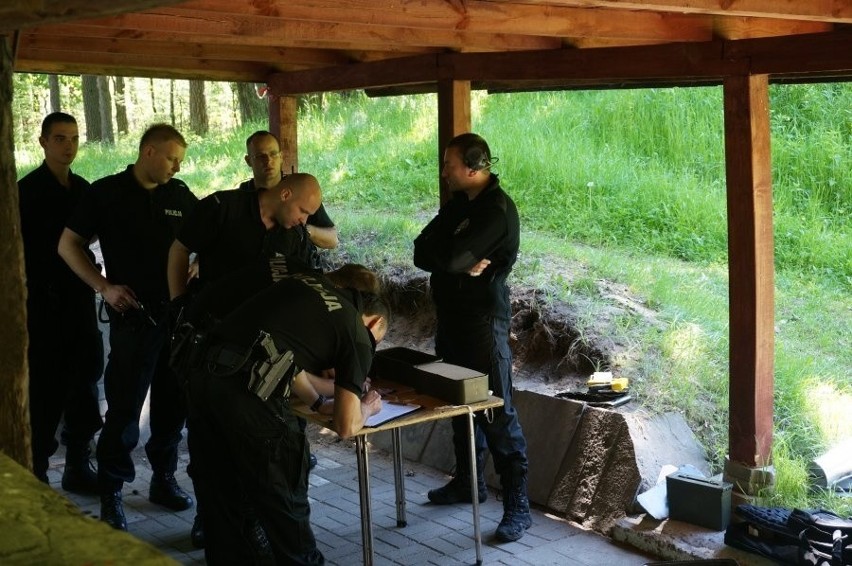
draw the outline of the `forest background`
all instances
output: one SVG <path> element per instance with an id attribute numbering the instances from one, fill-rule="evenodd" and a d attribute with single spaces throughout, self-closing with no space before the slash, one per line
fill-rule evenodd
<path id="1" fill-rule="evenodd" d="M 721 87 L 491 94 L 472 93 L 472 128 L 490 141 L 504 186 L 519 206 L 523 243 L 512 284 L 532 286 L 546 304 L 580 304 L 584 313 L 576 322 L 579 336 L 604 334 L 629 347 L 631 390 L 645 410 L 682 412 L 704 446 L 712 466 L 720 470 L 727 450 L 728 396 L 728 326 L 727 235 L 722 98 Z M 776 279 L 775 433 L 773 457 L 778 483 L 763 503 L 806 508 L 823 507 L 852 515 L 852 498 L 810 488 L 809 469 L 812 459 L 849 439 L 852 429 L 852 114 L 852 83 L 770 86 Z M 316 174 L 324 187 L 324 201 L 341 234 L 341 247 L 328 258 L 343 257 L 381 269 L 410 265 L 412 240 L 438 207 L 437 103 L 434 94 L 370 99 L 362 91 L 301 98 L 298 117 L 300 170 Z M 245 138 L 255 129 L 267 129 L 266 102 L 258 85 L 135 78 L 17 74 L 14 80 L 15 157 L 20 176 L 39 165 L 42 156 L 37 140 L 41 118 L 57 108 L 77 116 L 83 138 L 73 170 L 91 181 L 116 172 L 135 160 L 138 138 L 146 126 L 157 121 L 172 123 L 188 137 L 189 147 L 180 175 L 198 196 L 233 187 L 251 175 L 243 160 Z M 609 299 L 601 290 L 603 281 L 621 285 L 654 314 L 653 319 L 628 313 L 602 323 Z"/>

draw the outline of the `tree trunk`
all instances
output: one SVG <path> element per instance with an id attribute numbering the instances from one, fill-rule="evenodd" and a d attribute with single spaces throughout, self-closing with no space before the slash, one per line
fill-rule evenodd
<path id="1" fill-rule="evenodd" d="M 175 80 L 171 78 L 170 83 L 170 94 L 169 98 L 170 118 L 170 122 L 172 126 L 176 127 L 175 102 Z"/>
<path id="2" fill-rule="evenodd" d="M 129 130 L 128 125 L 127 110 L 125 94 L 125 85 L 123 77 L 117 76 L 115 79 L 115 108 L 117 132 L 120 135 L 126 135 Z"/>
<path id="3" fill-rule="evenodd" d="M 207 135 L 209 128 L 209 124 L 207 111 L 206 100 L 204 89 L 205 85 L 204 81 L 198 80 L 189 80 L 190 126 L 191 131 L 201 136 Z"/>
<path id="4" fill-rule="evenodd" d="M 0 327 L 0 363 L 0 451 L 28 469 L 32 470 L 31 439 L 28 390 L 28 369 L 27 356 L 28 336 L 26 325 L 23 246 L 22 246 L 13 140 L 12 95 L 13 97 L 11 42 L 10 36 L 0 36 L 0 243 L 0 265 L 4 266 L 0 271 L 0 319 L 3 323 Z"/>
<path id="5" fill-rule="evenodd" d="M 153 115 L 156 116 L 158 112 L 157 110 L 154 83 L 154 79 L 150 77 L 149 82 L 149 88 L 151 100 L 151 106 Z"/>
<path id="6" fill-rule="evenodd" d="M 100 103 L 97 77 L 93 75 L 81 75 L 84 112 L 84 116 L 86 131 L 86 142 L 98 142 L 103 140 L 103 135 L 101 126 Z"/>
<path id="7" fill-rule="evenodd" d="M 245 125 L 253 122 L 264 122 L 268 121 L 268 117 L 267 98 L 262 98 L 258 96 L 255 83 L 241 83 L 232 83 L 232 88 L 237 97 L 241 125 Z"/>
<path id="8" fill-rule="evenodd" d="M 114 144 L 115 140 L 112 116 L 112 103 L 109 86 L 109 78 L 105 76 L 98 76 L 97 82 L 98 86 L 99 102 L 100 118 L 102 134 L 102 140 L 109 144 Z"/>
<path id="9" fill-rule="evenodd" d="M 51 112 L 57 112 L 61 111 L 61 95 L 58 75 L 50 74 L 48 77 L 50 100 L 50 104 Z"/>

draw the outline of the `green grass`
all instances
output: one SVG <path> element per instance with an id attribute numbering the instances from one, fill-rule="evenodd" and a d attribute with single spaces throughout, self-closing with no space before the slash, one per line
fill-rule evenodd
<path id="1" fill-rule="evenodd" d="M 518 204 L 523 228 L 521 254 L 511 283 L 538 288 L 546 302 L 567 301 L 580 308 L 579 335 L 605 337 L 624 345 L 623 359 L 612 360 L 629 377 L 639 399 L 648 410 L 682 412 L 706 448 L 711 463 L 718 471 L 727 452 L 729 353 L 726 201 L 721 88 L 537 93 L 472 96 L 473 129 L 489 139 L 504 186 Z M 791 506 L 825 506 L 845 514 L 852 513 L 851 500 L 811 493 L 807 488 L 807 462 L 852 431 L 852 129 L 852 84 L 771 86 L 771 109 L 776 278 L 775 439 L 773 456 L 778 487 L 765 501 Z M 342 252 L 352 260 L 379 267 L 411 264 L 411 242 L 437 207 L 436 100 L 434 95 L 373 99 L 355 93 L 315 98 L 301 109 L 299 120 L 300 170 L 316 173 L 323 185 L 325 205 L 339 227 Z M 222 127 L 223 135 L 192 140 L 180 175 L 198 194 L 233 187 L 251 174 L 242 159 L 244 138 L 260 124 L 241 128 Z M 83 146 L 74 169 L 91 180 L 115 172 L 135 158 L 135 140 L 125 139 L 115 147 Z M 613 303 L 600 294 L 600 280 L 622 284 L 653 316 L 628 313 L 608 317 Z M 21 173 L 39 164 L 39 148 L 25 145 L 15 154 Z"/>

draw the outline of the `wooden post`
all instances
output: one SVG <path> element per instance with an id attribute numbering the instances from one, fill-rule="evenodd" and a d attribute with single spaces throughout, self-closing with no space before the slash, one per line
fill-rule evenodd
<path id="1" fill-rule="evenodd" d="M 731 76 L 724 80 L 724 97 L 729 251 L 730 388 L 729 397 L 729 458 L 732 463 L 748 467 L 770 466 L 773 429 L 774 347 L 774 267 L 768 87 L 768 75 L 750 76 Z"/>
<path id="2" fill-rule="evenodd" d="M 298 98 L 294 96 L 280 96 L 269 91 L 267 95 L 269 100 L 269 130 L 279 138 L 282 155 L 282 170 L 286 174 L 298 171 L 298 137 L 297 116 Z"/>
<path id="3" fill-rule="evenodd" d="M 27 358 L 28 336 L 26 324 L 26 292 L 24 282 L 24 266 L 13 141 L 12 98 L 13 94 L 12 75 L 12 37 L 0 34 L 0 243 L 0 263 L 3 267 L 0 271 L 0 319 L 3 323 L 0 327 L 0 367 L 0 450 L 27 469 L 32 469 L 31 441 L 28 389 L 28 367 Z"/>
<path id="4" fill-rule="evenodd" d="M 440 172 L 442 168 L 444 150 L 451 139 L 457 135 L 470 131 L 471 127 L 470 92 L 470 82 L 447 79 L 440 79 L 438 83 L 438 133 L 440 203 L 442 206 L 449 198 L 449 190 L 444 181 L 440 176 Z"/>

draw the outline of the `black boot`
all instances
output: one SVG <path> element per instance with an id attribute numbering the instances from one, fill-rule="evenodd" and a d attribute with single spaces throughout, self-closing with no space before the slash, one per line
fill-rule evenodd
<path id="1" fill-rule="evenodd" d="M 504 542 L 510 542 L 518 540 L 523 537 L 525 531 L 531 527 L 532 523 L 527 492 L 527 477 L 526 470 L 521 470 L 514 467 L 509 471 L 505 472 L 506 475 L 500 477 L 503 485 L 503 501 L 504 513 L 495 533 L 497 540 Z"/>
<path id="2" fill-rule="evenodd" d="M 113 492 L 109 492 L 101 494 L 101 520 L 117 530 L 127 531 L 127 523 L 123 508 L 122 496 L 121 489 Z"/>
<path id="3" fill-rule="evenodd" d="M 194 502 L 191 496 L 178 485 L 173 473 L 154 473 L 150 484 L 149 499 L 152 503 L 158 504 L 175 511 L 181 511 L 186 510 L 192 507 Z"/>
<path id="4" fill-rule="evenodd" d="M 85 495 L 97 495 L 99 492 L 97 480 L 97 473 L 92 464 L 90 457 L 90 450 L 87 444 L 83 449 L 68 447 L 66 451 L 65 463 L 65 467 L 62 478 L 61 485 L 64 490 L 73 493 Z"/>
<path id="5" fill-rule="evenodd" d="M 451 480 L 443 486 L 429 491 L 427 496 L 430 502 L 439 505 L 445 505 L 459 503 L 472 503 L 471 492 L 470 477 L 467 471 L 461 471 Z M 485 483 L 484 474 L 482 470 L 484 466 L 480 466 L 477 474 L 478 494 L 479 503 L 485 502 L 488 496 L 487 487 Z"/>
<path id="6" fill-rule="evenodd" d="M 196 514 L 193 523 L 190 534 L 193 547 L 197 549 L 203 549 L 205 546 L 205 536 L 203 522 L 200 514 Z"/>

